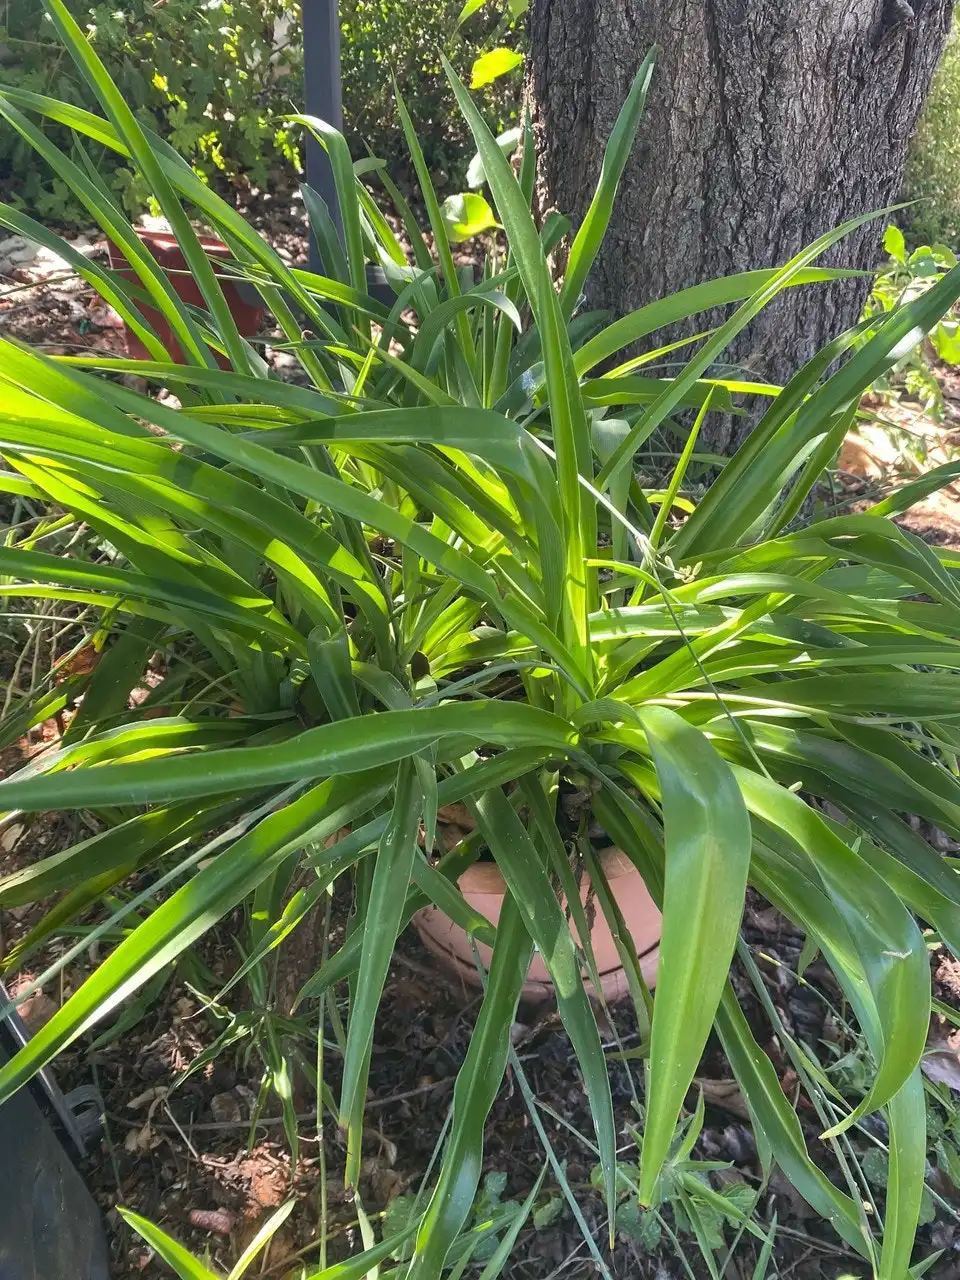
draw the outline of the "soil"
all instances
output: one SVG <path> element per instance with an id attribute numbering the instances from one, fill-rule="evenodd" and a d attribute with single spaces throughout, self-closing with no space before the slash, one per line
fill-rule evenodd
<path id="1" fill-rule="evenodd" d="M 115 1212 L 119 1202 L 161 1224 L 196 1253 L 228 1269 L 274 1208 L 293 1195 L 298 1207 L 278 1234 L 262 1274 L 284 1277 L 300 1259 L 317 1264 L 321 1190 L 326 1185 L 330 1262 L 362 1248 L 353 1205 L 343 1191 L 344 1143 L 329 1118 L 323 1134 L 325 1181 L 315 1121 L 308 1112 L 300 1122 L 301 1157 L 294 1169 L 275 1108 L 269 1107 L 256 1125 L 250 1123 L 260 1079 L 256 1063 L 229 1049 L 207 1067 L 177 1082 L 215 1035 L 196 995 L 181 983 L 173 983 L 137 1026 L 99 1049 L 70 1051 L 56 1068 L 64 1087 L 93 1081 L 101 1090 L 106 1111 L 104 1139 L 83 1171 L 107 1218 L 114 1277 L 160 1277 L 169 1274 Z M 417 1193 L 432 1162 L 477 1012 L 478 994 L 440 973 L 410 930 L 400 940 L 381 1004 L 369 1082 L 361 1196 L 364 1209 L 374 1220 L 400 1196 Z M 575 1057 L 554 1008 L 520 1007 L 513 1040 L 546 1133 L 613 1276 L 658 1279 L 684 1274 L 676 1250 L 665 1237 L 659 1249 L 649 1250 L 622 1237 L 608 1256 L 603 1203 L 591 1183 L 590 1117 Z M 799 982 L 795 975 L 803 937 L 759 897 L 750 894 L 743 931 L 784 1029 L 810 1047 L 833 1045 L 837 1054 L 820 1052 L 825 1063 L 856 1047 L 834 1011 L 843 1001 L 826 965 L 816 962 Z M 759 1221 L 778 1223 L 774 1260 L 779 1277 L 866 1276 L 868 1271 L 776 1172 L 757 1206 Z M 722 1180 L 760 1186 L 761 1169 L 745 1106 L 717 1043 L 709 1044 L 697 1081 L 706 1101 L 705 1122 L 693 1154 L 696 1159 L 728 1162 Z M 509 1070 L 487 1125 L 483 1172 L 507 1176 L 503 1198 L 521 1202 L 536 1180 L 545 1158 L 515 1074 Z M 506 1275 L 527 1280 L 595 1275 L 578 1226 L 566 1206 L 547 1228 L 523 1230 Z M 736 969 L 734 987 L 759 1039 L 777 1066 L 785 1092 L 795 1100 L 813 1157 L 831 1169 L 829 1151 L 818 1141 L 819 1124 L 744 972 Z M 628 1127 L 637 1124 L 644 1091 L 640 1063 L 610 1061 L 610 1075 L 623 1161 L 638 1158 Z M 921 1256 L 936 1247 L 947 1251 L 932 1274 L 944 1280 L 960 1275 L 960 1231 L 946 1217 L 921 1233 Z M 200 950 L 203 963 L 220 979 L 237 964 L 230 937 L 240 926 L 228 920 L 207 936 Z M 628 1050 L 639 1042 L 631 1008 L 623 1005 L 600 1013 L 601 1028 L 610 1051 Z M 956 1007 L 959 980 L 954 962 L 934 957 L 937 998 Z M 757 1262 L 758 1242 L 742 1238 L 725 1275 L 747 1279 Z M 679 1238 L 693 1276 L 706 1276 L 693 1236 Z M 326 1077 L 336 1096 L 338 1058 L 330 1052 Z M 558 1195 L 554 1178 L 548 1177 L 541 1204 Z M 342 938 L 342 924 L 333 931 L 332 946 Z M 345 920 L 347 902 L 340 900 L 337 913 Z M 869 1144 L 854 1143 L 862 1157 Z"/>
<path id="2" fill-rule="evenodd" d="M 943 399 L 942 410 L 937 416 L 925 411 L 922 406 L 904 397 L 864 403 L 867 411 L 875 416 L 861 421 L 845 442 L 838 460 L 836 476 L 847 491 L 853 495 L 862 490 L 888 490 L 940 465 L 957 462 L 960 443 L 960 367 L 941 366 L 936 373 Z M 960 549 L 960 484 L 954 482 L 924 499 L 897 520 L 902 526 L 933 545 Z"/>
<path id="3" fill-rule="evenodd" d="M 293 1195 L 297 1208 L 276 1235 L 258 1275 L 289 1277 L 300 1262 L 319 1263 L 321 1203 L 326 1200 L 330 1262 L 362 1249 L 355 1205 L 343 1191 L 344 1143 L 329 1118 L 320 1133 L 309 1110 L 300 1120 L 300 1157 L 294 1165 L 275 1104 L 256 1111 L 263 1067 L 244 1040 L 182 1078 L 222 1029 L 203 1004 L 236 969 L 240 916 L 221 922 L 198 946 L 194 971 L 181 970 L 136 1023 L 93 1047 L 94 1035 L 62 1055 L 55 1069 L 63 1087 L 94 1083 L 105 1101 L 104 1133 L 82 1168 L 107 1221 L 113 1277 L 159 1277 L 171 1274 L 116 1213 L 120 1203 L 158 1223 L 213 1266 L 228 1270 L 271 1212 Z M 421 1188 L 431 1166 L 478 1009 L 477 993 L 440 974 L 410 929 L 399 941 L 381 1006 L 369 1081 L 361 1201 L 373 1222 Z M 546 1132 L 612 1275 L 660 1280 L 708 1274 L 692 1234 L 679 1233 L 679 1250 L 666 1236 L 652 1249 L 621 1234 L 608 1254 L 603 1203 L 591 1183 L 590 1116 L 575 1057 L 553 1008 L 521 1007 L 513 1042 Z M 796 974 L 803 938 L 777 912 L 751 893 L 745 917 L 744 934 L 781 1026 L 831 1064 L 857 1050 L 842 1014 L 843 1001 L 827 968 L 816 960 L 800 981 Z M 0 299 L 0 332 L 62 354 L 95 348 L 123 352 L 123 330 L 81 281 L 58 279 L 54 262 L 19 266 Z M 773 1264 L 779 1277 L 865 1276 L 866 1269 L 776 1172 L 758 1200 L 756 1218 L 777 1225 Z M 761 1186 L 761 1168 L 746 1109 L 718 1045 L 710 1042 L 697 1079 L 706 1103 L 704 1125 L 692 1155 L 729 1166 L 713 1184 Z M 505 1176 L 502 1200 L 523 1200 L 546 1159 L 518 1077 L 511 1069 L 499 1093 L 485 1134 L 484 1173 Z M 545 1206 L 560 1195 L 550 1172 L 540 1200 L 542 1227 L 525 1226 L 504 1275 L 522 1280 L 587 1277 L 598 1274 L 568 1206 Z M 609 1062 L 623 1160 L 637 1159 L 631 1132 L 643 1100 L 642 1065 L 628 1055 L 640 1038 L 628 1007 L 598 1012 L 610 1053 L 627 1051 L 627 1059 Z M 756 1034 L 776 1065 L 785 1092 L 796 1104 L 811 1152 L 830 1169 L 830 1152 L 818 1142 L 818 1119 L 800 1091 L 781 1040 L 743 970 L 737 968 L 734 985 Z M 66 846 L 81 834 L 72 815 L 0 827 L 0 874 Z M 863 427 L 841 460 L 839 481 L 852 502 L 883 489 L 905 464 Z M 960 547 L 959 493 L 949 490 L 903 522 L 931 542 Z M 922 1231 L 920 1255 L 943 1250 L 929 1276 L 960 1280 L 960 1218 L 943 1213 Z M 35 1031 L 96 965 L 96 945 L 66 968 L 61 986 L 41 992 L 25 1010 Z M 913 415 L 911 429 L 925 432 L 931 463 L 950 457 L 960 389 L 950 381 L 944 384 L 948 415 L 940 425 Z M 937 950 L 931 955 L 936 997 L 951 1009 L 960 1006 L 960 966 Z M 303 257 L 302 211 L 291 197 L 274 238 L 292 262 Z M 41 909 L 26 908 L 0 914 L 0 938 L 4 953 L 36 923 Z M 744 1234 L 723 1273 L 736 1280 L 753 1276 L 761 1243 Z M 52 721 L 0 762 L 5 772 L 63 728 Z M 341 941 L 349 904 L 341 896 L 335 902 L 330 946 Z M 339 1055 L 329 1050 L 324 1073 L 336 1096 Z M 951 1046 L 951 1027 L 943 1021 L 931 1029 L 932 1043 Z M 249 1005 L 236 990 L 223 1002 L 240 1012 Z"/>

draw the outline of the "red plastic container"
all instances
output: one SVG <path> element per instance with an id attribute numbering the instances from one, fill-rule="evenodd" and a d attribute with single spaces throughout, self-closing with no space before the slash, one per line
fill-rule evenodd
<path id="1" fill-rule="evenodd" d="M 205 306 L 202 293 L 187 265 L 179 245 L 172 233 L 140 231 L 139 236 L 170 280 L 180 298 L 193 305 Z M 253 337 L 259 332 L 265 308 L 259 300 L 255 303 L 246 300 L 236 282 L 227 279 L 222 286 L 224 295 L 242 337 Z M 182 350 L 172 335 L 170 327 L 160 313 L 146 305 L 141 310 L 176 363 L 185 363 Z M 109 242 L 110 265 L 124 279 L 139 284 L 139 279 L 117 247 Z M 200 243 L 217 268 L 216 261 L 230 258 L 228 246 L 215 237 L 199 236 Z M 149 353 L 135 333 L 125 325 L 126 347 L 129 357 L 137 359 L 151 359 Z M 229 359 L 218 354 L 217 359 L 222 368 L 229 368 Z"/>

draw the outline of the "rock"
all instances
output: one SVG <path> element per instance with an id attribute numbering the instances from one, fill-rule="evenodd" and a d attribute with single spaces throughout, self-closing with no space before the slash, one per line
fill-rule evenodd
<path id="1" fill-rule="evenodd" d="M 76 237 L 71 243 L 73 249 L 77 252 L 89 257 L 98 252 L 102 243 L 91 239 L 87 236 L 82 234 Z"/>
<path id="2" fill-rule="evenodd" d="M 7 853 L 11 852 L 20 840 L 26 829 L 24 825 L 19 823 L 14 823 L 4 829 L 0 835 L 0 851 Z"/>
<path id="3" fill-rule="evenodd" d="M 210 1108 L 217 1122 L 229 1124 L 240 1124 L 242 1120 L 242 1113 L 238 1099 L 232 1093 L 220 1093 L 212 1097 L 210 1101 Z"/>
<path id="4" fill-rule="evenodd" d="M 48 247 L 41 247 L 35 250 L 33 258 L 26 261 L 32 261 L 35 270 L 45 277 L 66 274 L 72 274 L 74 268 L 67 260 Z"/>
<path id="5" fill-rule="evenodd" d="M 7 256 L 7 260 L 11 263 L 18 266 L 23 266 L 32 263 L 38 256 L 40 252 L 39 246 L 30 242 L 24 241 L 19 248 L 12 250 Z"/>

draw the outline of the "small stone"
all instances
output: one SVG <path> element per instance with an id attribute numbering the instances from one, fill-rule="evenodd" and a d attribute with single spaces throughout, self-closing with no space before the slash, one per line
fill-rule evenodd
<path id="1" fill-rule="evenodd" d="M 43 246 L 33 252 L 33 259 L 36 269 L 46 276 L 51 276 L 72 273 L 73 269 L 72 265 L 64 258 L 51 249 Z"/>
<path id="2" fill-rule="evenodd" d="M 98 251 L 100 246 L 97 242 L 90 240 L 86 235 L 78 235 L 71 243 L 72 247 L 75 251 L 88 257 L 93 255 Z"/>
<path id="3" fill-rule="evenodd" d="M 213 1096 L 210 1101 L 210 1109 L 218 1123 L 239 1124 L 242 1120 L 242 1114 L 238 1099 L 231 1093 L 222 1093 Z"/>
<path id="4" fill-rule="evenodd" d="M 4 829 L 0 835 L 0 848 L 3 852 L 8 853 L 14 849 L 21 838 L 26 828 L 23 824 L 15 823 Z"/>
<path id="5" fill-rule="evenodd" d="M 38 256 L 39 250 L 38 246 L 30 243 L 24 242 L 20 248 L 15 249 L 6 255 L 9 262 L 15 265 L 22 266 L 33 262 Z"/>

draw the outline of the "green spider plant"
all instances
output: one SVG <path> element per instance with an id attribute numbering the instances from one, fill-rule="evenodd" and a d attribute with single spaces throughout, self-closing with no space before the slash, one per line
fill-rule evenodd
<path id="1" fill-rule="evenodd" d="M 547 255 L 568 226 L 555 218 L 539 231 L 530 213 L 535 168 L 529 128 L 517 177 L 458 78 L 447 71 L 480 153 L 506 246 L 476 281 L 457 268 L 411 121 L 398 103 L 434 240 L 435 259 L 403 198 L 383 175 L 414 250 L 411 264 L 335 130 L 304 116 L 333 161 L 343 235 L 315 193 L 305 195 L 328 275 L 291 268 L 164 143 L 140 127 L 61 0 L 43 0 L 57 31 L 103 105 L 103 117 L 17 88 L 0 90 L 0 113 L 72 189 L 131 264 L 137 285 L 83 257 L 22 212 L 3 208 L 0 224 L 55 247 L 140 336 L 152 359 L 51 358 L 8 339 L 0 343 L 0 484 L 94 531 L 58 556 L 15 540 L 0 550 L 1 592 L 95 610 L 112 642 L 94 673 L 40 689 L 8 718 L 8 741 L 83 695 L 62 742 L 0 784 L 4 811 L 88 810 L 101 832 L 0 881 L 0 906 L 57 898 L 33 941 L 71 923 L 135 872 L 148 885 L 117 914 L 154 903 L 51 1020 L 0 1073 L 0 1100 L 171 965 L 226 913 L 248 904 L 250 965 L 265 960 L 341 876 L 352 876 L 355 908 L 346 940 L 300 992 L 305 1005 L 345 980 L 350 995 L 337 1114 L 348 1136 L 347 1181 L 356 1181 L 374 1022 L 396 939 L 418 908 L 434 901 L 494 952 L 475 1032 L 456 1084 L 449 1140 L 405 1275 L 437 1277 L 471 1210 L 481 1171 L 484 1125 L 510 1055 L 510 1028 L 534 946 L 548 966 L 590 1103 L 611 1224 L 618 1197 L 615 1120 L 599 1031 L 581 979 L 595 967 L 572 939 L 560 892 L 579 921 L 573 862 L 583 859 L 616 934 L 618 914 L 587 836 L 597 822 L 636 864 L 664 913 L 659 983 L 651 1002 L 628 937 L 621 948 L 641 1019 L 652 1011 L 638 1200 L 653 1204 L 702 1051 L 715 1026 L 752 1116 L 762 1151 L 882 1278 L 907 1275 L 925 1174 L 924 1107 L 919 1067 L 931 1008 L 927 950 L 916 915 L 960 953 L 957 876 L 903 819 L 915 813 L 960 838 L 956 669 L 960 668 L 960 557 L 924 546 L 890 519 L 960 469 L 937 471 L 862 514 L 829 516 L 795 531 L 796 519 L 855 417 L 859 396 L 960 297 L 960 268 L 877 324 L 840 335 L 782 388 L 709 376 L 730 341 L 779 291 L 835 278 L 815 262 L 863 218 L 829 233 L 785 265 L 702 284 L 616 320 L 577 310 L 641 113 L 653 59 L 646 59 L 609 141 L 595 199 L 571 242 L 562 287 L 552 281 Z M 869 1044 L 875 1066 L 870 1091 L 855 1108 L 838 1095 L 821 1117 L 839 1174 L 835 1183 L 809 1156 L 800 1124 L 728 983 L 748 883 L 795 922 L 829 962 Z M 101 182 L 83 147 L 109 147 L 147 179 L 207 303 L 184 305 Z M 239 335 L 191 218 L 215 230 L 233 251 L 229 271 L 257 287 L 307 385 L 278 381 L 256 346 Z M 866 1113 L 883 1108 L 891 1132 L 885 1223 L 868 1218 L 843 1136 Z M 751 435 L 709 485 L 695 446 L 707 414 L 734 411 L 745 393 L 768 403 Z M 728 305 L 729 319 L 704 333 L 679 374 L 659 380 L 646 368 L 676 343 L 616 362 L 666 326 Z M 496 929 L 459 896 L 456 877 L 480 854 L 496 859 L 509 893 Z M 437 864 L 431 858 L 439 805 L 467 804 L 477 832 Z M 643 445 L 684 440 L 668 479 L 653 490 L 637 468 Z M 166 654 L 163 680 L 132 710 L 127 696 L 158 649 Z M 380 264 L 397 300 L 388 308 L 367 293 L 365 262 Z M 180 407 L 132 391 L 117 372 L 174 389 Z M 79 141 L 69 156 L 46 139 L 43 121 L 70 126 Z M 174 365 L 150 320 L 160 312 L 186 359 Z M 574 788 L 588 800 L 576 822 L 559 800 Z M 815 1069 L 802 1045 L 789 1046 L 803 1072 Z"/>

